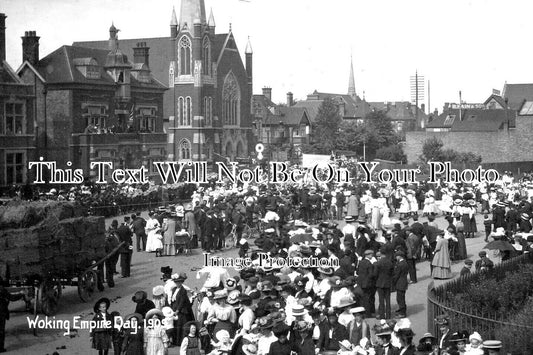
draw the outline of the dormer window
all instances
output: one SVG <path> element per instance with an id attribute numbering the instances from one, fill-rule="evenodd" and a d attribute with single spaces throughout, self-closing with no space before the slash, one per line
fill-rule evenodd
<path id="1" fill-rule="evenodd" d="M 100 79 L 101 77 L 100 68 L 98 64 L 94 58 L 77 58 L 73 60 L 73 62 L 76 68 L 85 78 L 90 79 Z"/>
<path id="2" fill-rule="evenodd" d="M 444 125 L 444 126 L 451 127 L 455 119 L 456 115 L 449 115 L 445 118 Z"/>

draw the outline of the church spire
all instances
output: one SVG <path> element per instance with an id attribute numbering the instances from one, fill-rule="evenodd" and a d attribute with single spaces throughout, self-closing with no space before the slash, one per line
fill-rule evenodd
<path id="1" fill-rule="evenodd" d="M 348 95 L 349 95 L 354 98 L 356 97 L 355 81 L 354 77 L 353 64 L 353 59 L 351 55 L 350 71 L 349 84 L 348 91 Z"/>
<path id="2" fill-rule="evenodd" d="M 181 0 L 180 18 L 179 21 L 180 28 L 183 28 L 186 23 L 189 29 L 192 30 L 195 20 L 199 20 L 201 24 L 206 24 L 206 20 L 205 5 L 204 0 Z"/>
<path id="3" fill-rule="evenodd" d="M 250 37 L 248 37 L 248 40 L 245 51 L 246 54 L 253 54 L 252 45 L 251 47 Z"/>
<path id="4" fill-rule="evenodd" d="M 212 8 L 211 7 L 210 14 L 208 22 L 208 26 L 211 27 L 215 27 L 216 25 L 215 26 L 215 21 Z"/>
<path id="5" fill-rule="evenodd" d="M 175 10 L 175 7 L 173 6 L 171 18 L 170 26 L 177 26 L 178 24 L 177 18 Z"/>

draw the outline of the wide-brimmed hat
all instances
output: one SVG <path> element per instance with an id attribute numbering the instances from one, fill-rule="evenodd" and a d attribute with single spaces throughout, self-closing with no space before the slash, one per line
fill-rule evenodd
<path id="1" fill-rule="evenodd" d="M 180 205 L 181 206 L 177 206 L 175 210 L 176 214 L 176 216 L 181 217 L 185 216 L 184 215 L 184 211 L 185 211 L 184 207 Z"/>
<path id="2" fill-rule="evenodd" d="M 425 333 L 419 341 L 421 343 L 427 342 L 426 341 L 427 339 L 431 339 L 431 342 L 434 346 L 437 342 L 437 338 L 430 333 Z"/>
<path id="3" fill-rule="evenodd" d="M 143 318 L 141 314 L 137 313 L 131 313 L 124 317 L 124 322 L 126 322 L 131 319 L 134 318 L 136 319 L 138 323 L 142 322 L 143 320 Z"/>
<path id="4" fill-rule="evenodd" d="M 333 275 L 334 271 L 335 270 L 331 267 L 319 267 L 317 271 L 325 275 L 329 276 Z"/>
<path id="5" fill-rule="evenodd" d="M 495 232 L 494 232 L 490 235 L 493 237 L 501 237 L 505 236 L 505 229 L 502 227 L 498 227 Z"/>
<path id="6" fill-rule="evenodd" d="M 136 303 L 139 303 L 147 299 L 147 294 L 146 292 L 141 290 L 142 291 L 139 291 L 135 292 L 134 296 L 132 297 L 132 301 Z"/>
<path id="7" fill-rule="evenodd" d="M 353 307 L 354 304 L 355 306 L 356 301 L 354 301 L 351 297 L 347 296 L 348 297 L 342 297 L 339 302 L 339 304 L 334 308 L 343 309 L 341 308 Z"/>
<path id="8" fill-rule="evenodd" d="M 522 219 L 525 220 L 529 220 L 530 218 L 530 216 L 526 213 L 522 213 L 521 216 Z"/>
<path id="9" fill-rule="evenodd" d="M 150 310 L 146 313 L 145 319 L 150 319 L 155 315 L 156 315 L 161 318 L 164 318 L 164 315 L 162 311 L 156 308 L 154 308 Z"/>
<path id="10" fill-rule="evenodd" d="M 225 282 L 225 288 L 229 291 L 231 291 L 235 289 L 237 285 L 237 283 L 235 279 L 233 278 L 227 278 Z"/>
<path id="11" fill-rule="evenodd" d="M 258 319 L 258 324 L 261 329 L 268 329 L 273 327 L 274 323 L 273 324 L 273 319 L 269 317 L 263 317 Z"/>
<path id="12" fill-rule="evenodd" d="M 228 293 L 226 289 L 222 289 L 222 290 L 215 291 L 213 298 L 213 299 L 217 300 L 218 299 L 226 299 L 228 297 Z"/>
<path id="13" fill-rule="evenodd" d="M 345 339 L 341 341 L 339 341 L 339 345 L 343 347 L 348 350 L 352 350 L 352 346 L 353 347 L 349 340 Z"/>
<path id="14" fill-rule="evenodd" d="M 452 342 L 459 342 L 463 341 L 465 342 L 468 340 L 469 334 L 465 332 L 458 331 L 458 332 L 453 333 L 449 340 Z"/>
<path id="15" fill-rule="evenodd" d="M 502 347 L 502 342 L 498 340 L 487 340 L 483 342 L 483 348 L 486 349 L 501 349 Z"/>
<path id="16" fill-rule="evenodd" d="M 404 336 L 409 337 L 413 337 L 415 334 L 411 328 L 402 328 L 398 330 L 397 329 L 396 333 L 398 337 Z"/>
<path id="17" fill-rule="evenodd" d="M 275 336 L 279 336 L 289 332 L 290 331 L 290 327 L 284 322 L 283 321 L 279 321 L 274 325 L 272 330 Z"/>
<path id="18" fill-rule="evenodd" d="M 240 299 L 240 291 L 238 290 L 232 290 L 228 295 L 227 300 L 228 304 L 232 304 L 231 305 L 239 303 Z"/>
<path id="19" fill-rule="evenodd" d="M 359 217 L 357 220 L 358 223 L 366 223 L 366 218 L 364 217 Z"/>
<path id="20" fill-rule="evenodd" d="M 156 297 L 163 295 L 165 292 L 164 286 L 158 285 L 159 286 L 155 286 L 152 291 L 152 295 Z"/>
<path id="21" fill-rule="evenodd" d="M 187 279 L 187 275 L 184 273 L 180 273 L 178 274 L 176 273 L 172 275 L 172 280 L 176 282 L 183 282 Z"/>
<path id="22" fill-rule="evenodd" d="M 308 312 L 307 311 L 303 305 L 299 304 L 295 304 L 292 308 L 292 315 L 295 316 L 299 316 L 304 315 Z"/>
<path id="23" fill-rule="evenodd" d="M 350 312 L 352 314 L 356 314 L 365 313 L 366 311 L 364 307 L 357 307 L 350 309 L 349 313 Z"/>
<path id="24" fill-rule="evenodd" d="M 346 223 L 349 223 L 354 222 L 354 218 L 351 216 L 346 216 L 344 219 Z"/>
<path id="25" fill-rule="evenodd" d="M 302 320 L 297 322 L 296 321 L 295 327 L 294 327 L 296 331 L 303 332 L 311 330 L 313 326 L 311 323 L 304 321 L 306 320 Z"/>
<path id="26" fill-rule="evenodd" d="M 387 323 L 385 322 L 381 324 L 375 326 L 374 329 L 376 336 L 380 337 L 381 336 L 389 336 L 392 334 L 393 330 L 391 326 Z"/>
<path id="27" fill-rule="evenodd" d="M 101 303 L 105 303 L 106 305 L 106 310 L 109 310 L 110 304 L 111 303 L 109 299 L 104 297 L 104 298 L 99 299 L 95 304 L 93 308 L 95 314 L 99 312 L 99 306 Z"/>
<path id="28" fill-rule="evenodd" d="M 164 316 L 164 317 L 168 318 L 166 317 L 171 317 L 174 313 L 174 312 L 171 307 L 166 306 L 162 308 L 162 312 Z"/>
<path id="29" fill-rule="evenodd" d="M 265 280 L 261 282 L 260 292 L 261 291 L 265 292 L 272 291 L 273 287 L 273 285 L 271 281 L 269 280 Z"/>
<path id="30" fill-rule="evenodd" d="M 256 344 L 255 343 L 251 343 L 242 346 L 242 351 L 247 355 L 257 355 L 258 349 Z"/>

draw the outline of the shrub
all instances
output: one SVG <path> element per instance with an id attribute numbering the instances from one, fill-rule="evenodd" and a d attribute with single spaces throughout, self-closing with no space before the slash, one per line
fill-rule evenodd
<path id="1" fill-rule="evenodd" d="M 520 328 L 512 326 L 503 326 L 495 331 L 495 338 L 501 340 L 506 345 L 507 351 L 516 354 L 521 354 L 528 355 L 533 353 L 533 337 L 530 335 L 533 333 L 533 329 Z M 533 298 L 530 297 L 525 304 L 523 308 L 519 312 L 509 319 L 509 323 L 524 325 L 531 327 L 533 326 Z"/>

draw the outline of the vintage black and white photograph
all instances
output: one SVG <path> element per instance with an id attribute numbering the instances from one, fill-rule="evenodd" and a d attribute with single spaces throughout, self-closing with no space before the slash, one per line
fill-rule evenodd
<path id="1" fill-rule="evenodd" d="M 36 355 L 318 355 L 532 355 L 533 351 L 533 79 L 529 41 L 533 3 L 526 1 L 462 0 L 330 0 L 3 0 L 0 4 L 0 353 Z"/>

